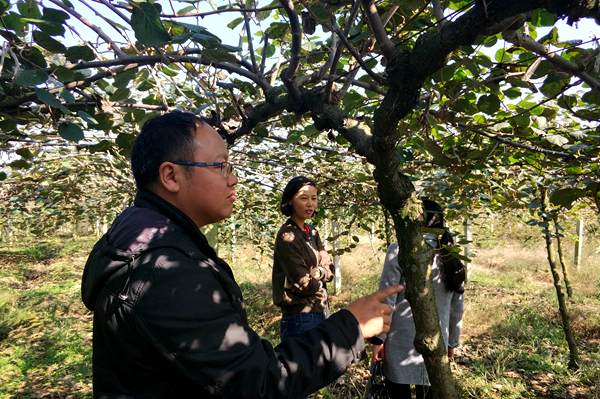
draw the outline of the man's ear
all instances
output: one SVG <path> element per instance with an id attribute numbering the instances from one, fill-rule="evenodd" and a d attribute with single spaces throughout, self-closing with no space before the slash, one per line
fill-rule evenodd
<path id="1" fill-rule="evenodd" d="M 175 165 L 169 162 L 163 162 L 159 168 L 158 184 L 165 190 L 172 193 L 175 193 L 179 191 L 181 187 L 183 176 L 183 171 Z"/>

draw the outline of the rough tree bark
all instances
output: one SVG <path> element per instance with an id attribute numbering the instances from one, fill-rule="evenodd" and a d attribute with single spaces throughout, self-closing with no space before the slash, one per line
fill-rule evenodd
<path id="1" fill-rule="evenodd" d="M 549 203 L 548 196 L 545 188 L 540 185 L 541 211 L 543 223 L 543 231 L 546 245 L 547 257 L 552 274 L 558 302 L 562 325 L 569 350 L 569 360 L 568 367 L 573 370 L 579 369 L 579 358 L 578 351 L 574 335 L 570 323 L 570 316 L 561 283 L 555 256 L 554 242 L 550 230 L 551 217 L 548 213 Z"/>
<path id="2" fill-rule="evenodd" d="M 554 228 L 557 247 L 558 258 L 561 266 L 566 289 L 568 298 L 571 299 L 573 298 L 573 291 L 572 286 L 570 280 L 570 272 L 568 267 L 564 261 L 564 256 L 563 256 L 561 236 L 559 229 L 558 219 L 558 215 L 554 214 L 552 217 Z"/>

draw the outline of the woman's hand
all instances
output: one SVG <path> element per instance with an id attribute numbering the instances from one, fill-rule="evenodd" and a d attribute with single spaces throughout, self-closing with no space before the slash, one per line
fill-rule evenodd
<path id="1" fill-rule="evenodd" d="M 331 258 L 327 252 L 322 249 L 319 253 L 319 267 L 324 270 L 324 274 L 321 279 L 326 282 L 330 282 L 334 276 L 334 268 L 333 263 Z"/>
<path id="2" fill-rule="evenodd" d="M 372 352 L 372 358 L 374 362 L 379 362 L 383 360 L 385 351 L 384 348 L 384 344 L 375 344 L 377 345 L 373 345 Z"/>
<path id="3" fill-rule="evenodd" d="M 320 252 L 319 250 L 319 265 L 324 266 L 328 266 L 332 264 L 333 262 L 330 256 L 325 250 L 321 250 Z"/>

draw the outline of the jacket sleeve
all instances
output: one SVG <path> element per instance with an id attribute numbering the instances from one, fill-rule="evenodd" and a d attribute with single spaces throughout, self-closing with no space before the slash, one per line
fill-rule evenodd
<path id="1" fill-rule="evenodd" d="M 205 392 L 225 398 L 301 398 L 338 378 L 365 346 L 357 321 L 348 310 L 339 311 L 316 328 L 299 337 L 287 340 L 275 348 L 267 341 L 262 339 L 251 329 L 225 282 L 237 285 L 232 279 L 219 273 L 218 267 L 210 260 L 192 262 L 174 251 L 163 253 L 156 261 L 149 289 L 140 291 L 140 296 L 135 308 L 136 327 L 166 361 L 173 366 L 168 368 L 181 375 L 183 380 L 198 387 L 199 398 Z"/>
<path id="2" fill-rule="evenodd" d="M 450 306 L 449 325 L 448 346 L 454 348 L 459 346 L 462 327 L 462 319 L 464 311 L 464 292 L 462 293 L 453 292 L 451 301 Z"/>
<path id="3" fill-rule="evenodd" d="M 332 260 L 331 256 L 327 253 L 321 240 L 318 232 L 315 228 L 316 242 L 319 255 L 319 266 L 323 268 L 324 275 L 321 279 L 327 283 L 332 281 L 334 277 L 335 273 L 335 267 Z"/>
<path id="4" fill-rule="evenodd" d="M 383 269 L 380 280 L 379 289 L 398 284 L 402 281 L 402 276 L 401 269 L 398 263 L 398 246 L 396 243 L 392 243 L 389 247 L 384 262 Z M 394 294 L 384 299 L 384 302 L 394 309 L 398 299 L 398 294 Z M 377 337 L 382 341 L 385 341 L 387 334 L 383 333 Z"/>
<path id="5" fill-rule="evenodd" d="M 306 297 L 311 297 L 315 295 L 322 286 L 321 281 L 311 275 L 311 269 L 317 266 L 316 262 L 316 258 L 308 260 L 302 247 L 305 244 L 302 237 L 298 237 L 293 231 L 280 232 L 276 239 L 274 256 L 280 264 L 287 281 L 285 288 L 293 290 L 296 294 Z M 282 237 L 286 234 L 291 234 L 292 239 L 287 240 Z M 309 263 L 313 260 L 314 264 Z"/>

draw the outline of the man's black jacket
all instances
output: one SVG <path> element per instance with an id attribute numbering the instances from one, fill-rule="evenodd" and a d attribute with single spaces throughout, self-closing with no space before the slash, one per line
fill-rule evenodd
<path id="1" fill-rule="evenodd" d="M 94 312 L 93 337 L 93 372 L 94 398 L 171 398 L 175 397 L 272 398 L 300 398 L 335 380 L 350 364 L 364 347 L 364 341 L 355 318 L 346 310 L 337 312 L 315 329 L 300 337 L 287 340 L 275 348 L 267 341 L 260 338 L 248 325 L 241 292 L 228 265 L 218 257 L 194 223 L 175 207 L 150 192 L 140 192 L 133 205 L 118 216 L 109 230 L 94 247 L 85 266 L 82 282 L 82 295 L 85 305 Z"/>

